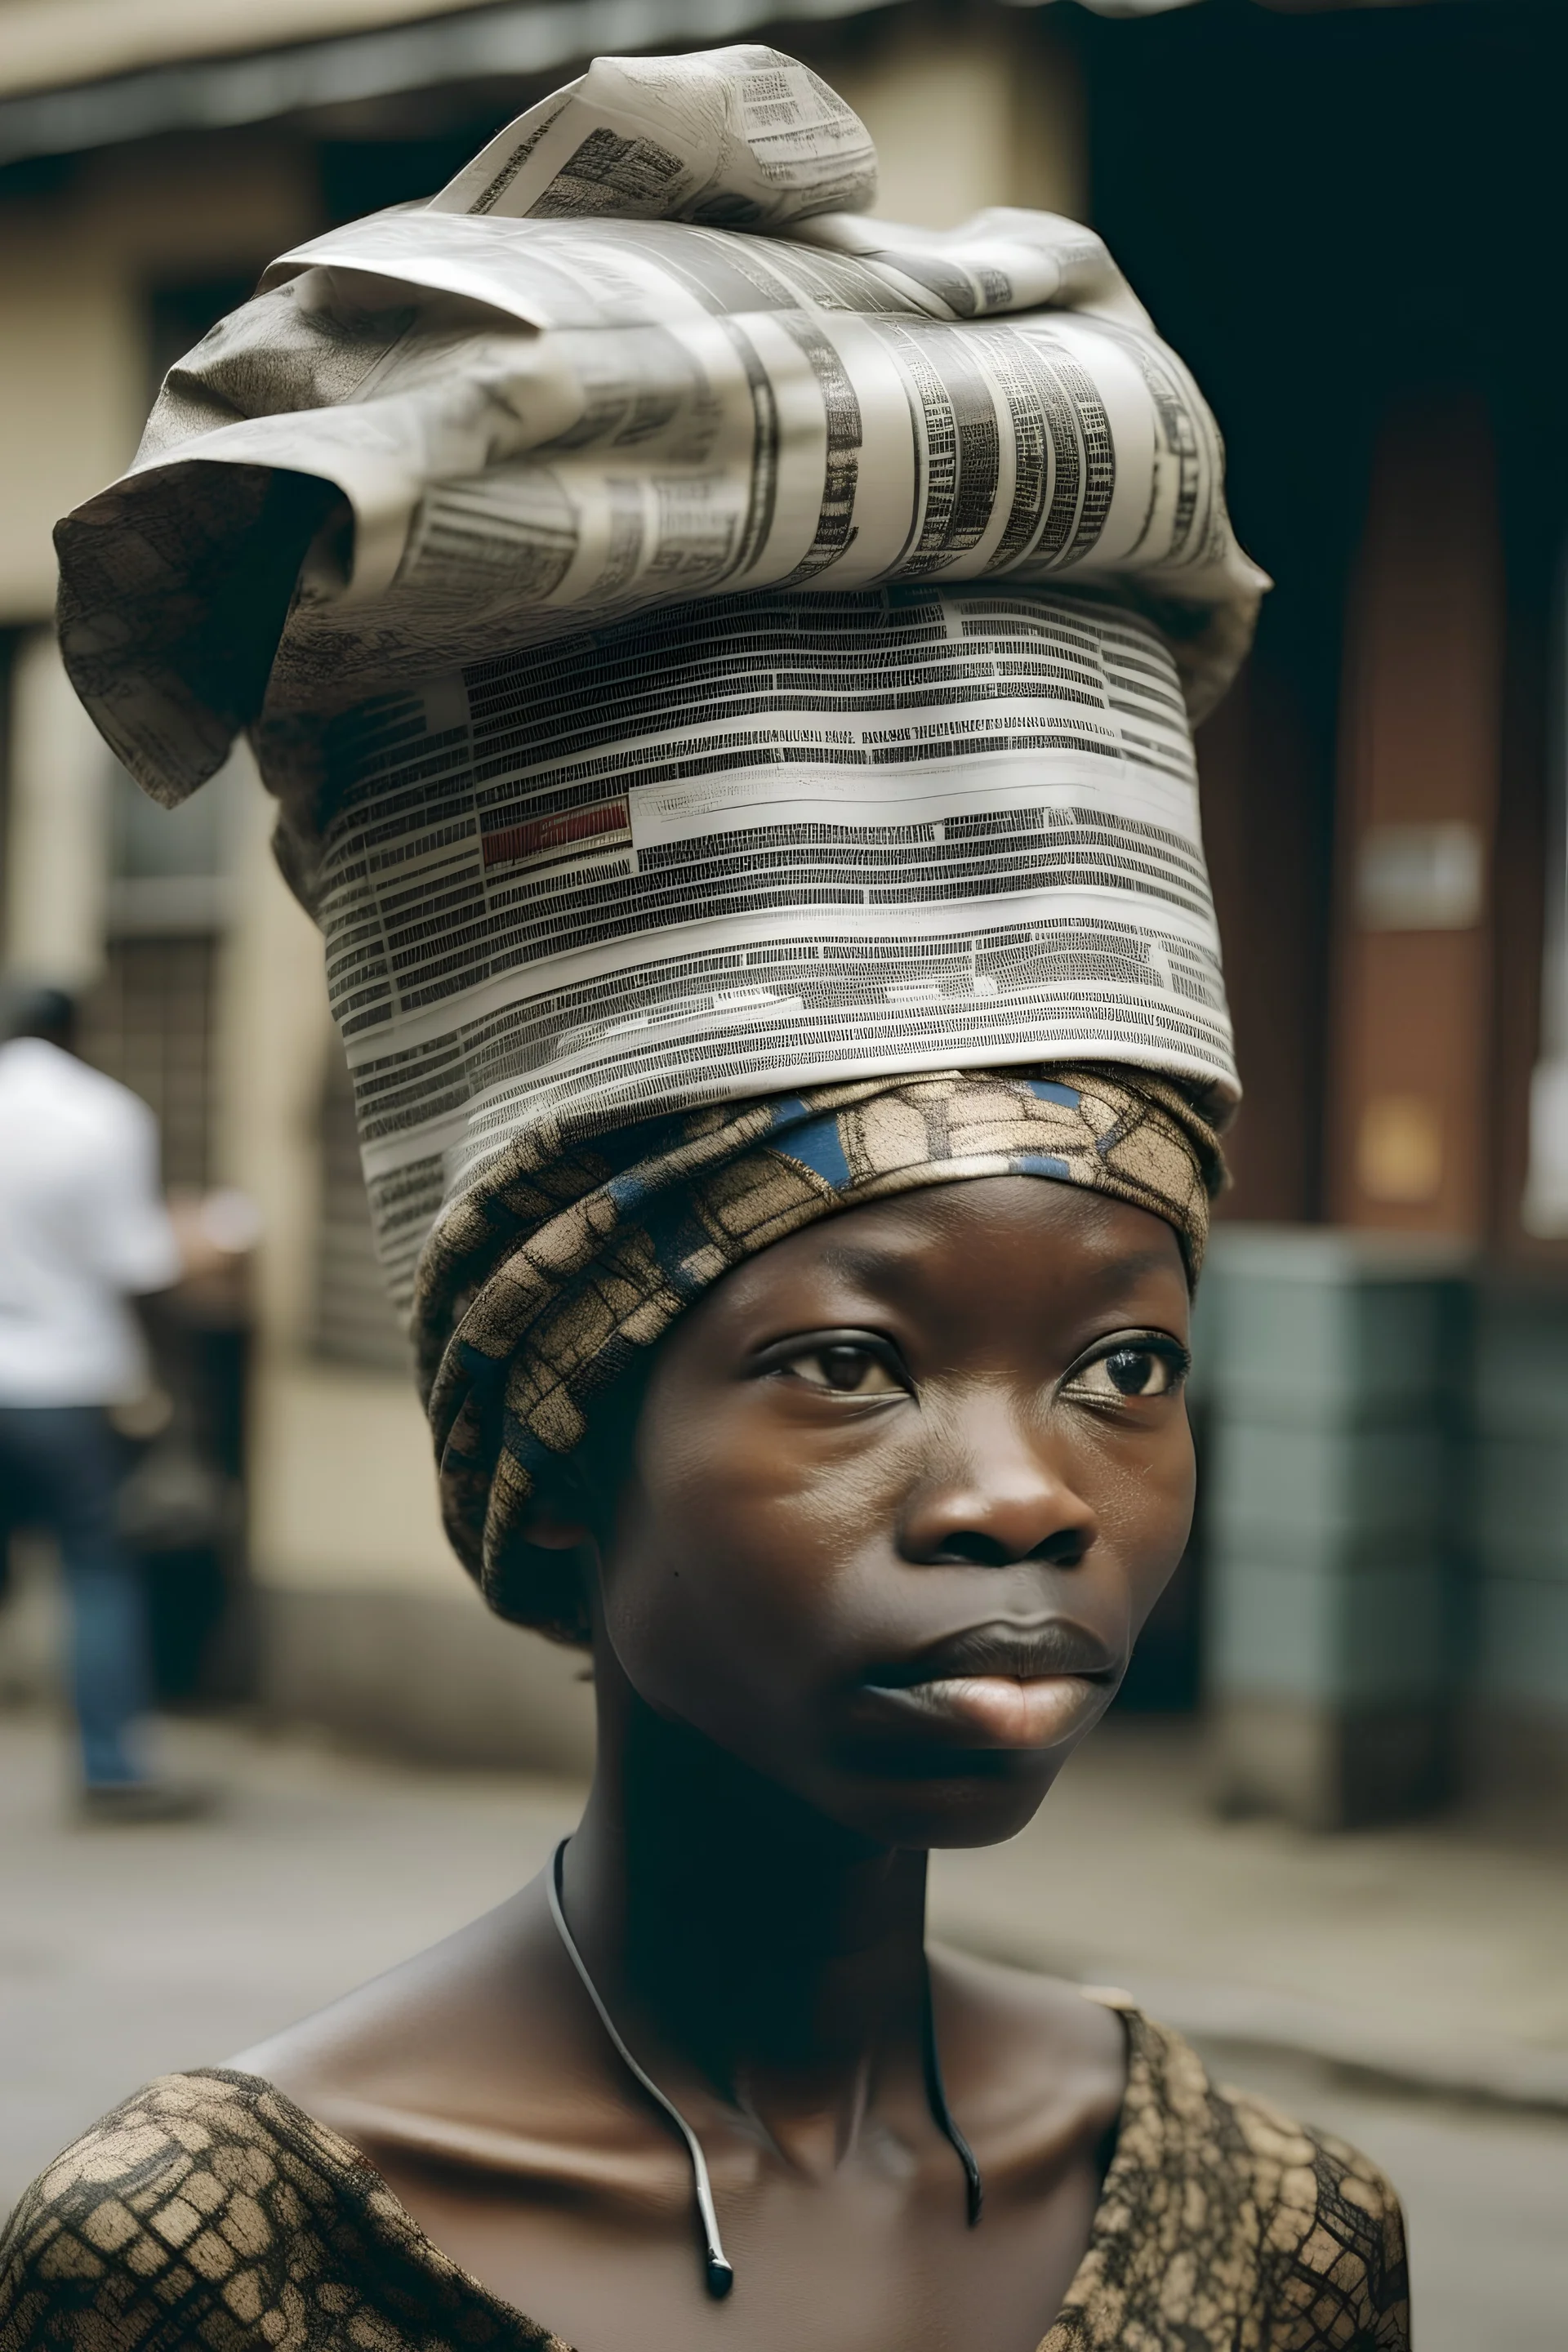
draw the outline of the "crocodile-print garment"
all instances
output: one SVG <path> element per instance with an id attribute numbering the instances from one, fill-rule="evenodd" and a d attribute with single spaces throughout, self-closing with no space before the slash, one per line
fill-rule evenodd
<path id="1" fill-rule="evenodd" d="M 455 2347 L 568 2352 L 552 2335 L 488 2293 L 428 2242 L 363 2158 L 258 2077 L 216 2070 L 164 2077 L 126 2102 L 66 2152 L 24 2196 L 0 2244 L 0 2352 L 452 2352 Z M 1256 2098 L 1216 2089 L 1181 2038 L 1129 2010 L 1131 2069 L 1119 2139 L 1085 2257 L 1042 2352 L 1406 2352 L 1409 2337 L 1404 2232 L 1398 2202 L 1382 2174 L 1345 2144 L 1295 2125 Z"/>

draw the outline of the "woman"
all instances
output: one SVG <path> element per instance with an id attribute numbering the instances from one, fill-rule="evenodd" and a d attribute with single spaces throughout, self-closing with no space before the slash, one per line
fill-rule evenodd
<path id="1" fill-rule="evenodd" d="M 500 1613 L 592 1649 L 600 1748 L 587 1812 L 544 1876 L 471 1928 L 225 2068 L 165 2078 L 106 2119 L 28 2192 L 5 2240 L 0 2345 L 689 2347 L 1301 2347 L 1406 2344 L 1403 2231 L 1393 2191 L 1356 2153 L 1209 2084 L 1194 2053 L 1121 2000 L 925 1949 L 926 1853 L 1011 1836 L 1110 1699 L 1191 1518 L 1186 1327 L 1234 1087 L 1183 714 L 1234 665 L 1257 583 L 1227 533 L 1207 415 L 1090 239 L 1021 215 L 941 241 L 821 214 L 868 194 L 855 119 L 790 60 L 743 50 L 593 73 L 501 139 L 432 209 L 320 245 L 172 380 L 144 469 L 64 528 L 64 646 L 83 698 L 146 782 L 177 798 L 245 722 L 281 800 L 289 867 L 322 918 L 388 1263 L 407 1265 L 453 1540 Z M 792 244 L 700 226 L 743 216 Z M 1090 591 L 1037 589 L 1078 564 Z"/>

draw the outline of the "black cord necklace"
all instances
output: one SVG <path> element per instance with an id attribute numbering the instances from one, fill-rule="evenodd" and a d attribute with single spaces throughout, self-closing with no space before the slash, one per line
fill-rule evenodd
<path id="1" fill-rule="evenodd" d="M 563 1867 L 568 1840 L 563 1839 L 555 1850 L 545 1886 L 551 1913 L 563 1945 L 612 2045 L 626 2068 L 674 2126 L 686 2147 L 692 2171 L 695 2198 L 704 2242 L 705 2284 L 711 2298 L 722 2301 L 733 2287 L 735 2273 L 723 2250 L 707 2164 L 700 2140 L 677 2106 L 642 2068 L 624 2041 L 595 1984 L 564 1916 Z M 931 2117 L 958 2156 L 965 2177 L 969 2227 L 980 2221 L 984 2200 L 984 2182 L 976 2158 L 949 2110 L 940 2063 L 928 1967 L 925 1977 L 923 2005 L 923 2051 L 926 2088 Z"/>

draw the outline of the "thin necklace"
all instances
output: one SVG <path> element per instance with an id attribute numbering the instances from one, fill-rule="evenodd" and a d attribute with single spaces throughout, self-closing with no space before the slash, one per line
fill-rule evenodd
<path id="1" fill-rule="evenodd" d="M 612 2045 L 626 2070 L 672 2124 L 684 2143 L 691 2167 L 695 2198 L 704 2242 L 704 2273 L 708 2292 L 714 2300 L 724 2300 L 734 2284 L 735 2271 L 724 2253 L 707 2164 L 700 2140 L 677 2106 L 644 2070 L 623 2040 L 592 1978 L 565 1918 L 563 1905 L 563 1857 L 569 1840 L 563 1839 L 555 1850 L 545 1886 L 552 1917 L 564 1948 Z M 940 2063 L 928 1967 L 925 1975 L 923 2004 L 923 2059 L 928 2102 L 932 2117 L 960 2159 L 965 2178 L 968 2223 L 973 2228 L 980 2221 L 984 2201 L 984 2179 L 973 2151 L 949 2110 Z"/>

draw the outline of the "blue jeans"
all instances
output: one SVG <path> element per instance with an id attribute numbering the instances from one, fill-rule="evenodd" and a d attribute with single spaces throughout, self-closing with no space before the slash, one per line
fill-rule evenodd
<path id="1" fill-rule="evenodd" d="M 14 1496 L 11 1517 L 47 1528 L 58 1539 L 71 1621 L 71 1682 L 88 1784 L 126 1783 L 143 1777 L 127 1745 L 130 1727 L 153 1702 L 145 1598 L 138 1564 L 119 1538 L 114 1513 L 121 1467 L 115 1438 L 101 1407 L 0 1407 L 0 1482 Z"/>

